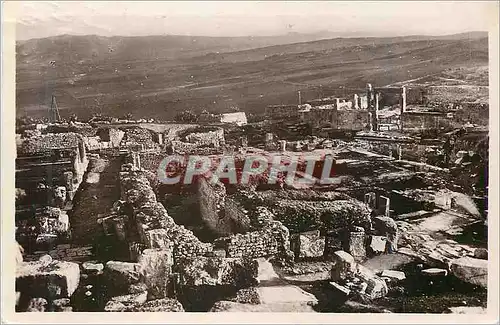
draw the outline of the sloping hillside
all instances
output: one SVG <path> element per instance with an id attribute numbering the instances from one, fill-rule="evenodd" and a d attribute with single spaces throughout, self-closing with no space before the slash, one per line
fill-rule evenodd
<path id="1" fill-rule="evenodd" d="M 301 90 L 304 100 L 326 95 L 343 94 L 343 87 L 364 87 L 367 81 L 379 86 L 422 77 L 440 72 L 450 68 L 488 65 L 488 46 L 486 38 L 466 34 L 461 36 L 429 37 L 416 36 L 387 38 L 344 38 L 280 45 L 250 49 L 252 40 L 245 41 L 240 38 L 168 37 L 163 36 L 141 37 L 128 37 L 68 36 L 20 42 L 17 46 L 17 102 L 18 114 L 45 115 L 51 94 L 56 94 L 63 117 L 75 112 L 82 117 L 98 112 L 120 116 L 130 112 L 136 117 L 172 118 L 176 111 L 184 109 L 224 111 L 236 106 L 247 112 L 262 112 L 267 104 L 296 103 L 296 91 Z"/>

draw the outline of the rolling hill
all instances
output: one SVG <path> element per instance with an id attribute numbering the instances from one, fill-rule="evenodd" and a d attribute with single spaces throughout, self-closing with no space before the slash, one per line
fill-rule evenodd
<path id="1" fill-rule="evenodd" d="M 304 99 L 344 93 L 343 87 L 351 88 L 364 87 L 368 81 L 376 85 L 386 85 L 438 73 L 450 68 L 488 66 L 488 41 L 485 33 L 468 33 L 448 36 L 415 36 L 380 38 L 338 38 L 292 43 L 297 35 L 277 37 L 237 37 L 227 38 L 176 36 L 118 37 L 84 36 L 61 36 L 16 42 L 17 76 L 16 103 L 18 115 L 45 116 L 51 94 L 56 95 L 62 116 L 68 116 L 73 112 L 84 118 L 96 112 L 120 116 L 130 112 L 136 117 L 169 119 L 178 111 L 184 109 L 226 111 L 234 107 L 253 113 L 262 112 L 267 104 L 296 103 L 296 91 L 301 90 Z"/>

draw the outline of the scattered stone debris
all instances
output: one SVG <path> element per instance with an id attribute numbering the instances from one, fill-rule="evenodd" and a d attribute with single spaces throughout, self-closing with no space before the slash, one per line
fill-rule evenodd
<path id="1" fill-rule="evenodd" d="M 331 280 L 341 285 L 343 284 L 353 292 L 369 299 L 375 299 L 385 296 L 388 292 L 388 288 L 384 280 L 379 277 L 369 269 L 357 263 L 351 255 L 343 251 L 339 251 L 334 253 L 334 264 L 332 267 L 331 276 Z"/>
<path id="2" fill-rule="evenodd" d="M 368 111 L 375 108 L 374 98 L 357 96 L 354 102 L 330 98 L 319 106 L 314 102 L 299 106 L 314 127 L 303 121 L 295 123 L 251 123 L 245 126 L 238 124 L 168 125 L 140 122 L 125 126 L 93 127 L 87 124 L 41 125 L 19 132 L 16 165 L 16 310 L 35 312 L 105 311 L 110 312 L 176 312 L 191 311 L 304 312 L 329 311 L 385 313 L 397 310 L 384 304 L 394 298 L 410 305 L 412 290 L 420 293 L 433 286 L 439 292 L 450 281 L 466 282 L 482 290 L 487 287 L 488 250 L 478 243 L 463 242 L 471 225 L 487 225 L 484 189 L 466 189 L 453 180 L 454 168 L 465 168 L 478 156 L 466 148 L 455 148 L 450 158 L 453 164 L 403 160 L 402 156 L 433 152 L 437 155 L 445 148 L 436 138 L 428 145 L 421 136 L 390 132 L 393 117 L 410 119 L 394 107 L 381 109 L 388 132 L 380 132 Z M 241 164 L 249 155 L 260 154 L 270 158 L 277 149 L 290 161 L 307 153 L 335 158 L 333 182 L 303 187 L 278 180 L 278 184 L 268 184 L 269 174 L 261 174 L 251 185 L 229 184 L 224 180 L 211 184 L 208 178 L 200 177 L 193 186 L 162 184 L 156 175 L 165 153 L 206 155 L 214 162 L 228 154 L 238 157 Z M 74 215 L 73 200 L 82 200 L 76 193 L 88 189 L 116 189 L 116 193 L 105 190 L 109 205 L 95 211 L 88 242 L 76 244 L 72 234 Z M 321 110 L 337 118 L 356 118 L 345 124 L 371 127 L 373 131 L 344 134 L 340 140 L 333 124 L 322 128 Z M 482 307 L 461 306 L 448 308 L 450 313 L 485 313 Z M 299 107 L 279 108 L 289 118 L 300 119 Z M 101 192 L 96 190 L 83 198 L 100 203 Z M 377 99 L 384 90 L 377 89 L 373 97 Z M 182 163 L 175 167 L 184 172 L 187 167 Z M 415 269 L 406 269 L 411 264 L 420 263 Z M 242 165 L 233 167 L 241 175 Z M 394 92 L 405 97 L 398 87 Z M 320 178 L 316 169 L 312 178 Z M 428 297 L 417 297 L 424 303 Z M 412 283 L 417 277 L 422 283 Z"/>

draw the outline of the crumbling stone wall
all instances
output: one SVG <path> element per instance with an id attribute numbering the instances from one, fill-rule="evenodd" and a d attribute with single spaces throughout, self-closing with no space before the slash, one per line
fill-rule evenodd
<path id="1" fill-rule="evenodd" d="M 240 233 L 247 232 L 250 228 L 250 220 L 247 211 L 236 201 L 230 197 L 226 197 L 224 203 L 224 215 L 225 219 L 231 223 L 231 228 L 232 232 L 242 232 Z"/>
<path id="2" fill-rule="evenodd" d="M 139 153 L 141 164 L 141 168 L 148 171 L 152 172 L 156 174 L 160 165 L 161 161 L 167 156 L 165 153 L 153 152 L 145 152 L 145 151 Z"/>
<path id="3" fill-rule="evenodd" d="M 93 246 L 72 247 L 68 244 L 62 244 L 55 247 L 55 248 L 48 251 L 35 251 L 32 255 L 27 255 L 23 258 L 27 261 L 38 261 L 40 257 L 46 255 L 50 255 L 53 259 L 57 260 L 70 261 L 81 261 L 89 259 L 93 255 L 92 252 Z"/>
<path id="4" fill-rule="evenodd" d="M 223 151 L 221 147 L 209 146 L 201 146 L 196 143 L 191 143 L 174 140 L 170 144 L 170 151 L 177 154 L 191 154 L 202 155 L 221 154 Z"/>
<path id="5" fill-rule="evenodd" d="M 196 144 L 200 146 L 211 146 L 218 147 L 224 144 L 224 131 L 222 128 L 218 128 L 214 130 L 209 130 L 205 132 L 197 132 L 189 133 L 185 138 L 187 142 Z M 202 131 L 204 130 L 199 130 Z"/>
<path id="6" fill-rule="evenodd" d="M 220 183 L 212 184 L 207 180 L 201 177 L 198 182 L 198 199 L 201 219 L 208 227 L 212 231 L 219 235 L 224 236 L 231 234 L 231 230 L 223 222 L 226 191 L 224 185 Z"/>
<path id="7" fill-rule="evenodd" d="M 320 201 L 286 200 L 282 200 L 267 207 L 274 213 L 276 219 L 282 222 L 291 232 L 296 233 L 314 230 L 318 229 L 324 232 L 336 229 L 341 229 L 353 226 L 360 226 L 368 230 L 371 226 L 370 211 L 365 203 L 352 199 L 350 200 Z"/>
<path id="8" fill-rule="evenodd" d="M 145 148 L 157 148 L 158 144 L 154 142 L 153 137 L 152 131 L 139 127 L 135 127 L 131 128 L 127 128 L 125 131 L 125 135 L 122 138 L 120 145 L 122 146 L 137 145 L 141 145 Z M 117 141 L 116 137 L 113 141 Z"/>
<path id="9" fill-rule="evenodd" d="M 244 234 L 237 234 L 223 239 L 216 242 L 216 247 L 223 248 L 226 252 L 228 257 L 258 257 L 274 255 L 278 253 L 278 246 L 275 236 L 269 231 L 257 231 Z"/>
<path id="10" fill-rule="evenodd" d="M 235 233 L 244 232 L 249 230 L 250 221 L 243 208 L 235 201 L 226 196 L 226 187 L 220 182 L 213 184 L 206 179 L 202 178 L 198 180 L 197 190 L 197 195 L 199 204 L 200 216 L 205 225 L 217 236 L 228 236 Z"/>
<path id="11" fill-rule="evenodd" d="M 368 111 L 362 110 L 338 110 L 337 113 L 337 118 L 335 128 L 339 129 L 358 130 L 363 130 L 369 128 L 369 115 Z"/>
<path id="12" fill-rule="evenodd" d="M 174 258 L 200 256 L 212 251 L 213 247 L 210 243 L 203 243 L 189 230 L 175 223 L 161 203 L 156 201 L 156 197 L 146 176 L 144 171 L 130 170 L 126 170 L 120 173 L 121 192 L 122 198 L 127 204 L 128 214 L 129 220 L 136 225 L 140 241 L 149 248 L 165 248 L 172 244 L 174 253 Z"/>
<path id="13" fill-rule="evenodd" d="M 276 256 L 287 259 L 294 255 L 290 250 L 290 235 L 288 229 L 280 222 L 274 220 L 271 212 L 263 207 L 257 207 L 254 218 L 257 220 L 257 225 L 262 229 L 242 234 L 237 234 L 216 240 L 214 244 L 215 248 L 223 249 L 228 257 L 257 257 Z"/>

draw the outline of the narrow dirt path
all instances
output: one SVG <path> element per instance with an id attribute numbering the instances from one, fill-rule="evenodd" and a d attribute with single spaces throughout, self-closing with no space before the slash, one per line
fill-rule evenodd
<path id="1" fill-rule="evenodd" d="M 120 157 L 111 157 L 108 159 L 99 159 L 90 166 L 78 191 L 74 199 L 73 208 L 70 212 L 70 222 L 72 243 L 75 245 L 92 245 L 93 241 L 100 233 L 100 227 L 97 221 L 100 214 L 108 214 L 115 201 L 119 199 L 120 193 L 118 181 L 121 164 Z"/>

